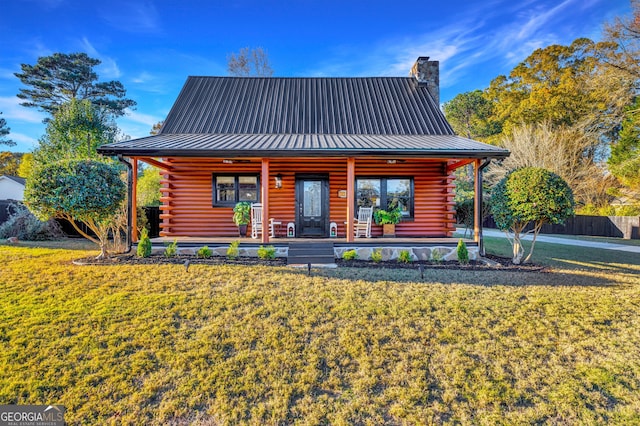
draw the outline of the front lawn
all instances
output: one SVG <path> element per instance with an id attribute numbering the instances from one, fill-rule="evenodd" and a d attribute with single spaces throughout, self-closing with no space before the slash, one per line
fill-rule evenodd
<path id="1" fill-rule="evenodd" d="M 61 404 L 67 406 L 66 420 L 71 424 L 393 424 L 505 424 L 560 423 L 566 424 L 639 423 L 640 415 L 640 255 L 616 253 L 607 264 L 595 256 L 541 245 L 539 263 L 549 262 L 559 268 L 549 272 L 460 271 L 426 270 L 424 280 L 417 270 L 388 270 L 351 268 L 312 271 L 267 267 L 192 265 L 187 273 L 182 265 L 74 266 L 69 261 L 90 254 L 81 250 L 0 246 L 0 404 Z M 499 252 L 502 242 L 488 242 Z"/>

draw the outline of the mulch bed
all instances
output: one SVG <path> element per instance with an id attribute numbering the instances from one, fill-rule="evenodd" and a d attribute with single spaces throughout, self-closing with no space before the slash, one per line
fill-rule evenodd
<path id="1" fill-rule="evenodd" d="M 134 254 L 121 254 L 113 255 L 110 258 L 98 259 L 91 257 L 75 260 L 73 264 L 82 265 L 140 265 L 163 264 L 180 264 L 184 265 L 188 260 L 191 265 L 196 264 L 219 265 L 255 265 L 286 266 L 286 258 L 278 258 L 271 260 L 265 260 L 253 257 L 240 257 L 236 259 L 231 259 L 219 256 L 213 256 L 207 259 L 198 257 L 194 255 L 181 255 L 169 258 L 163 255 L 152 255 L 146 258 L 140 257 Z"/>
<path id="2" fill-rule="evenodd" d="M 467 264 L 462 264 L 457 261 L 444 261 L 440 262 L 424 261 L 417 261 L 406 263 L 395 261 L 378 262 L 378 263 L 368 260 L 348 260 L 337 259 L 336 264 L 341 267 L 375 268 L 390 269 L 415 269 L 421 266 L 425 269 L 469 270 L 473 271 L 492 270 L 500 270 L 530 272 L 544 272 L 548 270 L 545 266 L 534 264 L 517 265 L 513 264 L 509 258 L 488 255 L 484 257 L 489 261 L 471 261 Z"/>
<path id="3" fill-rule="evenodd" d="M 465 265 L 455 261 L 445 261 L 437 263 L 426 261 L 416 261 L 409 263 L 403 263 L 396 261 L 388 261 L 376 262 L 364 260 L 350 260 L 336 259 L 336 264 L 340 267 L 389 269 L 414 269 L 422 267 L 428 269 L 469 270 L 475 271 L 486 270 L 501 270 L 531 272 L 546 272 L 546 267 L 534 264 L 515 265 L 507 258 L 489 255 L 485 257 L 491 262 L 471 261 Z M 73 264 L 82 265 L 141 265 L 164 264 L 178 264 L 185 265 L 187 261 L 189 265 L 199 264 L 214 265 L 249 265 L 286 266 L 286 258 L 278 258 L 271 260 L 265 260 L 253 257 L 242 257 L 235 259 L 217 256 L 206 259 L 198 258 L 193 255 L 184 255 L 168 258 L 163 255 L 155 255 L 145 258 L 138 257 L 134 254 L 122 254 L 103 259 L 96 259 L 91 257 L 75 260 Z"/>

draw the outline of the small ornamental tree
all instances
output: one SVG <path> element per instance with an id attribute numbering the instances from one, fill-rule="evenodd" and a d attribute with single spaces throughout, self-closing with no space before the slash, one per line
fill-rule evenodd
<path id="1" fill-rule="evenodd" d="M 101 252 L 98 258 L 106 257 L 109 232 L 114 217 L 125 197 L 125 186 L 116 167 L 102 162 L 82 160 L 67 160 L 46 164 L 34 170 L 25 187 L 24 202 L 39 219 L 59 218 L 68 220 L 79 234 L 100 246 Z M 84 223 L 96 236 L 94 237 L 85 232 L 77 225 L 76 221 Z"/>
<path id="2" fill-rule="evenodd" d="M 532 167 L 526 167 L 511 172 L 494 187 L 492 193 L 491 209 L 496 226 L 505 232 L 513 248 L 513 264 L 527 263 L 532 255 L 538 233 L 544 223 L 557 224 L 574 215 L 574 209 L 575 205 L 571 189 L 561 177 L 545 169 Z M 524 251 L 522 241 L 523 233 L 528 224 L 532 224 L 532 229 L 523 234 L 533 233 L 533 239 L 529 253 L 523 261 Z"/>
<path id="3" fill-rule="evenodd" d="M 118 135 L 118 128 L 107 113 L 94 105 L 88 100 L 81 100 L 74 99 L 59 106 L 53 118 L 48 121 L 45 133 L 39 140 L 39 144 L 33 155 L 34 165 L 37 166 L 61 160 L 101 158 L 96 152 L 97 147 L 107 143 L 116 142 Z"/>

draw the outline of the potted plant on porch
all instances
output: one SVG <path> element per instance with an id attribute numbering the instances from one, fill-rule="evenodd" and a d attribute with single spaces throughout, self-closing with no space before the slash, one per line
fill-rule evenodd
<path id="1" fill-rule="evenodd" d="M 248 202 L 238 202 L 233 209 L 233 220 L 238 227 L 240 237 L 247 237 L 247 226 L 250 221 L 251 208 L 251 204 Z"/>
<path id="2" fill-rule="evenodd" d="M 374 212 L 374 219 L 377 225 L 383 225 L 383 237 L 395 237 L 395 225 L 399 223 L 401 219 L 402 215 L 402 211 L 400 206 L 396 205 L 396 206 L 387 210 L 379 209 Z"/>

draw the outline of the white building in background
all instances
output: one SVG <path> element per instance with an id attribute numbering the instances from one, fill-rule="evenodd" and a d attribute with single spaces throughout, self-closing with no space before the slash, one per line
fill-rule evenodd
<path id="1" fill-rule="evenodd" d="M 0 200 L 11 200 L 22 201 L 24 193 L 25 185 L 25 179 L 19 177 L 2 175 L 0 178 Z"/>

